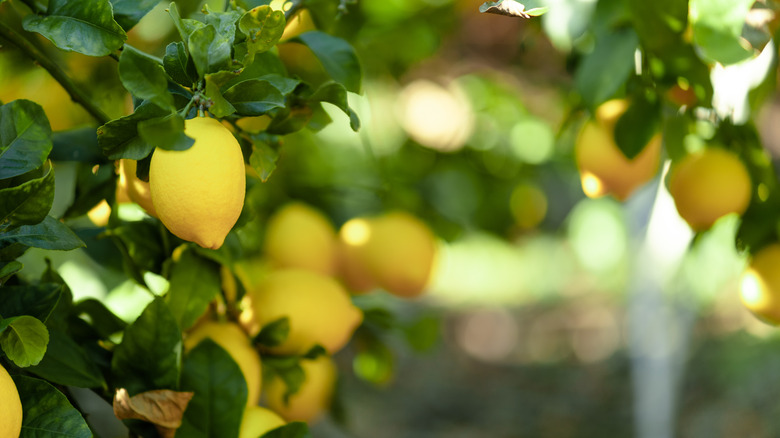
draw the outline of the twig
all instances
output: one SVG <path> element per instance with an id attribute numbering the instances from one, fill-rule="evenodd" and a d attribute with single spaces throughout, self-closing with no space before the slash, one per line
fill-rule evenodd
<path id="1" fill-rule="evenodd" d="M 64 71 L 45 54 L 22 35 L 1 21 L 0 22 L 0 35 L 5 39 L 19 48 L 23 53 L 36 62 L 48 72 L 68 93 L 73 101 L 79 104 L 97 121 L 102 124 L 107 123 L 112 119 L 107 115 L 85 94 L 78 87 Z"/>

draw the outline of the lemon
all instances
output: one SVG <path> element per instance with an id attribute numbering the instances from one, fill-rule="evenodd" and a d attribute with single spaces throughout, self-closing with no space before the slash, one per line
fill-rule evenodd
<path id="1" fill-rule="evenodd" d="M 151 195 L 150 184 L 136 177 L 137 161 L 129 159 L 121 159 L 119 163 L 120 173 L 120 179 L 119 184 L 125 187 L 127 195 L 131 201 L 136 203 L 142 207 L 150 216 L 158 217 L 152 201 Z"/>
<path id="2" fill-rule="evenodd" d="M 264 244 L 264 252 L 271 262 L 273 266 L 283 268 L 300 268 L 328 275 L 334 274 L 336 266 L 336 233 L 334 228 L 327 218 L 317 210 L 305 204 L 298 202 L 293 202 L 284 206 L 273 214 L 267 222 Z"/>
<path id="3" fill-rule="evenodd" d="M 780 272 L 777 268 L 780 264 L 780 243 L 773 243 L 759 250 L 754 256 L 740 279 L 740 294 L 742 303 L 755 315 L 760 319 L 770 324 L 776 325 L 780 324 Z"/>
<path id="4" fill-rule="evenodd" d="M 588 197 L 595 198 L 610 194 L 619 200 L 625 200 L 639 187 L 651 180 L 656 174 L 658 169 L 662 142 L 660 134 L 654 135 L 641 152 L 632 159 L 628 159 L 617 146 L 614 137 L 614 128 L 617 121 L 629 106 L 626 100 L 612 100 L 601 105 L 597 110 L 595 119 L 587 122 L 580 133 L 575 145 L 575 157 L 579 169 L 583 191 Z"/>
<path id="5" fill-rule="evenodd" d="M 87 216 L 93 224 L 99 227 L 105 227 L 108 223 L 111 212 L 111 208 L 107 201 L 104 199 L 87 212 Z"/>
<path id="6" fill-rule="evenodd" d="M 250 406 L 245 409 L 240 427 L 239 438 L 256 438 L 260 437 L 269 431 L 277 428 L 285 424 L 285 421 L 274 412 L 266 408 L 258 406 Z"/>
<path id="7" fill-rule="evenodd" d="M 288 269 L 270 272 L 255 289 L 248 290 L 247 296 L 248 306 L 241 318 L 252 327 L 251 332 L 256 333 L 262 327 L 283 317 L 288 317 L 290 330 L 287 339 L 280 345 L 272 348 L 271 351 L 278 354 L 303 354 L 318 343 L 330 353 L 338 351 L 348 342 L 353 332 L 362 321 L 363 313 L 353 305 L 346 290 L 334 279 L 314 272 L 298 269 Z"/>
<path id="8" fill-rule="evenodd" d="M 222 245 L 226 236 L 237 220 L 242 210 L 245 193 L 245 168 L 240 145 L 227 128 L 215 119 L 200 117 L 185 121 L 185 133 L 196 141 L 186 151 L 169 151 L 157 148 L 152 157 L 150 171 L 150 188 L 154 208 L 163 224 L 174 234 L 182 239 L 194 242 L 205 248 L 216 249 Z"/>
<path id="9" fill-rule="evenodd" d="M 6 370 L 0 365 L 0 437 L 5 437 L 14 438 L 19 436 L 21 431 L 23 413 L 21 402 L 18 391 L 14 382 Z"/>
<path id="10" fill-rule="evenodd" d="M 534 228 L 540 224 L 546 216 L 548 205 L 547 198 L 544 192 L 539 188 L 534 185 L 526 183 L 521 183 L 513 189 L 510 198 L 510 210 L 515 220 L 515 223 L 522 229 L 530 229 Z"/>
<path id="11" fill-rule="evenodd" d="M 323 355 L 313 360 L 305 360 L 300 362 L 305 374 L 304 380 L 298 392 L 290 396 L 287 404 L 284 403 L 284 395 L 288 387 L 280 378 L 276 377 L 269 382 L 266 387 L 266 399 L 269 407 L 288 421 L 303 421 L 312 423 L 319 419 L 329 408 L 333 397 L 337 375 L 337 369 L 331 358 Z"/>
<path id="12" fill-rule="evenodd" d="M 711 147 L 685 157 L 672 168 L 669 180 L 669 189 L 679 214 L 696 232 L 710 228 L 715 221 L 726 214 L 733 213 L 742 214 L 748 207 L 751 196 L 751 181 L 747 169 L 737 155 L 722 148 Z"/>
<path id="13" fill-rule="evenodd" d="M 185 351 L 189 351 L 205 338 L 209 338 L 229 353 L 241 370 L 246 382 L 248 391 L 247 406 L 258 405 L 261 388 L 262 367 L 260 357 L 252 345 L 247 335 L 237 324 L 230 322 L 207 321 L 195 327 L 187 336 L 184 341 Z"/>
<path id="14" fill-rule="evenodd" d="M 369 270 L 363 252 L 371 232 L 370 218 L 352 218 L 341 226 L 338 236 L 338 275 L 349 291 L 355 293 L 363 293 L 376 288 L 376 283 Z"/>

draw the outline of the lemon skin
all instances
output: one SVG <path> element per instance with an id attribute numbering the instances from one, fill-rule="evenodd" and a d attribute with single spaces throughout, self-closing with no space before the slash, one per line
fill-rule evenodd
<path id="1" fill-rule="evenodd" d="M 780 264 L 780 243 L 773 243 L 756 252 L 740 279 L 740 294 L 741 300 L 745 307 L 761 320 L 773 325 L 780 325 L 780 272 L 777 268 Z"/>
<path id="2" fill-rule="evenodd" d="M 239 438 L 256 438 L 260 437 L 269 431 L 284 425 L 285 421 L 277 414 L 271 410 L 260 406 L 250 406 L 245 409 L 239 431 Z"/>
<path id="3" fill-rule="evenodd" d="M 14 382 L 6 370 L 0 364 L 0 437 L 18 437 L 21 432 L 22 420 L 23 414 L 22 407 L 18 391 Z"/>
<path id="4" fill-rule="evenodd" d="M 287 389 L 286 385 L 280 378 L 276 377 L 267 384 L 266 391 L 266 399 L 269 407 L 288 421 L 302 421 L 313 423 L 320 419 L 329 408 L 333 397 L 337 375 L 337 369 L 331 358 L 323 355 L 313 360 L 306 360 L 299 362 L 306 376 L 298 392 L 292 395 L 285 405 L 283 397 Z"/>
<path id="5" fill-rule="evenodd" d="M 334 275 L 336 268 L 336 231 L 326 216 L 314 208 L 299 202 L 294 202 L 285 205 L 271 216 L 267 223 L 264 244 L 264 252 L 274 266 L 280 268 L 300 268 L 327 275 Z"/>

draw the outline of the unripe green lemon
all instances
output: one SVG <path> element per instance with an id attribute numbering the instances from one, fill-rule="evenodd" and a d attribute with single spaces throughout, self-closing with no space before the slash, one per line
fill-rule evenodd
<path id="1" fill-rule="evenodd" d="M 722 148 L 712 147 L 687 156 L 672 168 L 669 180 L 669 190 L 680 216 L 696 231 L 709 229 L 718 218 L 730 213 L 742 214 L 748 207 L 751 196 L 751 182 L 747 169 L 737 155 Z"/>
<path id="2" fill-rule="evenodd" d="M 327 275 L 333 275 L 336 268 L 336 231 L 326 216 L 312 207 L 300 202 L 293 202 L 284 206 L 273 214 L 267 222 L 264 244 L 264 252 L 274 267 L 283 268 L 300 268 Z"/>
<path id="3" fill-rule="evenodd" d="M 298 392 L 292 395 L 285 405 L 283 396 L 288 388 L 280 378 L 276 377 L 266 385 L 266 397 L 269 407 L 288 421 L 303 421 L 311 423 L 316 421 L 329 409 L 335 388 L 337 369 L 331 358 L 323 355 L 313 360 L 304 360 L 300 362 L 305 374 L 305 378 Z"/>
<path id="4" fill-rule="evenodd" d="M 269 431 L 277 428 L 285 424 L 285 421 L 277 414 L 271 410 L 260 406 L 248 406 L 245 410 L 243 415 L 239 433 L 239 438 L 256 438 L 260 437 Z"/>
<path id="5" fill-rule="evenodd" d="M 14 382 L 6 370 L 0 365 L 0 437 L 16 438 L 20 435 L 23 415 L 22 407 L 18 391 Z"/>
<path id="6" fill-rule="evenodd" d="M 185 134 L 195 139 L 195 143 L 186 151 L 170 151 L 157 148 L 152 157 L 150 169 L 150 185 L 152 201 L 159 218 L 171 232 L 182 239 L 194 242 L 205 248 L 216 249 L 222 245 L 226 236 L 236 222 L 242 210 L 245 193 L 245 167 L 240 145 L 230 131 L 214 118 L 198 117 L 185 121 Z"/>
<path id="7" fill-rule="evenodd" d="M 780 268 L 780 244 L 774 243 L 759 250 L 754 256 L 740 279 L 740 294 L 743 304 L 755 315 L 760 319 L 772 325 L 780 325 Z"/>

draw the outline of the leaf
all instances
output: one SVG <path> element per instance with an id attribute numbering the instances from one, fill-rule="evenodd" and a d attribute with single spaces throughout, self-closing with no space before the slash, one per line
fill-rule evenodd
<path id="1" fill-rule="evenodd" d="M 63 131 L 54 132 L 52 137 L 53 147 L 49 156 L 52 161 L 74 161 L 94 164 L 108 161 L 100 148 L 97 139 L 97 135 L 95 127 L 87 127 L 74 129 Z"/>
<path id="2" fill-rule="evenodd" d="M 103 339 L 108 339 L 110 336 L 123 330 L 127 327 L 126 323 L 112 312 L 100 301 L 91 298 L 80 301 L 72 308 L 72 314 L 78 316 L 83 315 L 87 315 L 92 325 Z"/>
<path id="3" fill-rule="evenodd" d="M 350 126 L 353 131 L 357 132 L 360 127 L 360 121 L 356 113 L 349 107 L 347 91 L 343 85 L 335 82 L 330 82 L 320 86 L 316 92 L 308 99 L 310 101 L 331 103 L 343 111 L 350 119 Z"/>
<path id="4" fill-rule="evenodd" d="M 488 1 L 484 3 L 478 8 L 481 13 L 489 13 L 515 17 L 530 18 L 533 16 L 539 16 L 545 13 L 549 10 L 549 7 L 538 7 L 525 10 L 525 5 L 513 0 L 497 0 L 496 2 Z"/>
<path id="5" fill-rule="evenodd" d="M 166 256 L 163 249 L 158 222 L 150 219 L 146 220 L 131 222 L 125 222 L 109 231 L 109 235 L 113 237 L 119 241 L 120 249 L 126 251 L 126 255 L 134 265 L 139 269 L 154 272 L 159 272 L 162 264 Z"/>
<path id="6" fill-rule="evenodd" d="M 125 88 L 134 96 L 143 100 L 148 100 L 170 113 L 175 110 L 173 97 L 168 90 L 168 81 L 164 68 L 157 61 L 140 51 L 130 46 L 126 46 L 119 58 L 119 76 Z"/>
<path id="7" fill-rule="evenodd" d="M 6 263 L 4 262 L 0 262 L 0 286 L 12 276 L 17 273 L 23 268 L 23 263 L 13 260 Z"/>
<path id="8" fill-rule="evenodd" d="M 24 225 L 8 232 L 0 233 L 0 248 L 14 244 L 19 243 L 27 246 L 50 250 L 71 250 L 82 247 L 86 244 L 66 225 L 51 216 L 47 216 L 44 220 L 38 224 L 34 225 Z"/>
<path id="9" fill-rule="evenodd" d="M 53 310 L 57 305 L 62 293 L 63 285 L 52 283 L 42 283 L 44 284 L 17 286 L 6 286 L 0 289 L 0 314 L 6 318 L 11 317 L 25 315 L 34 317 L 46 323 Z"/>
<path id="10" fill-rule="evenodd" d="M 617 146 L 628 159 L 632 159 L 640 153 L 660 129 L 660 116 L 661 110 L 658 102 L 650 102 L 645 99 L 637 98 L 632 100 L 630 105 L 626 111 L 618 120 L 615 126 L 615 131 L 614 135 Z"/>
<path id="11" fill-rule="evenodd" d="M 106 385 L 101 370 L 80 345 L 62 331 L 52 330 L 49 334 L 50 338 L 46 352 L 39 364 L 28 369 L 28 371 L 56 384 L 86 388 L 100 388 Z"/>
<path id="12" fill-rule="evenodd" d="M 226 37 L 218 35 L 216 28 L 212 25 L 207 25 L 192 32 L 188 41 L 189 50 L 199 76 L 203 78 L 206 74 L 229 69 L 231 62 L 231 44 Z"/>
<path id="13" fill-rule="evenodd" d="M 205 80 L 206 85 L 205 90 L 206 96 L 212 101 L 212 105 L 209 107 L 209 111 L 216 117 L 225 117 L 234 113 L 237 110 L 225 99 L 220 90 L 220 81 L 227 75 L 233 78 L 234 74 L 229 72 L 218 72 L 218 73 L 206 75 Z"/>
<path id="14" fill-rule="evenodd" d="M 45 381 L 31 377 L 21 376 L 12 376 L 19 393 L 23 409 L 22 429 L 20 438 L 54 437 L 81 438 L 89 438 L 93 436 L 86 422 L 79 412 L 71 405 L 66 396 Z"/>
<path id="15" fill-rule="evenodd" d="M 184 133 L 185 121 L 183 115 L 176 113 L 161 117 L 138 122 L 138 132 L 141 137 L 146 143 L 151 144 L 162 149 L 180 151 L 187 150 L 194 144 L 195 140 Z"/>
<path id="16" fill-rule="evenodd" d="M 0 107 L 0 179 L 9 178 L 23 174 L 40 167 L 44 164 L 52 148 L 51 129 L 47 118 L 41 106 L 34 102 L 22 99 L 13 101 Z"/>
<path id="17" fill-rule="evenodd" d="M 223 94 L 226 100 L 231 103 L 239 114 L 247 116 L 257 116 L 262 115 L 275 108 L 285 107 L 285 99 L 281 92 L 272 84 L 265 80 L 257 79 L 253 79 L 238 83 L 227 90 Z"/>
<path id="18" fill-rule="evenodd" d="M 622 86 L 634 67 L 634 54 L 638 46 L 637 36 L 632 29 L 628 28 L 602 34 L 597 37 L 594 51 L 584 58 L 575 75 L 575 86 L 587 105 L 594 107 L 610 98 Z"/>
<path id="19" fill-rule="evenodd" d="M 263 358 L 263 370 L 264 374 L 275 375 L 279 377 L 284 383 L 287 389 L 283 397 L 285 403 L 287 403 L 290 397 L 299 391 L 301 386 L 305 380 L 305 373 L 300 364 L 300 358 L 295 356 L 286 357 L 280 356 L 269 356 Z"/>
<path id="20" fill-rule="evenodd" d="M 263 326 L 259 333 L 255 337 L 253 340 L 253 344 L 258 344 L 269 347 L 272 347 L 280 345 L 287 339 L 290 331 L 290 322 L 288 317 L 282 317 Z"/>
<path id="21" fill-rule="evenodd" d="M 719 62 L 725 65 L 732 64 L 752 57 L 754 52 L 747 42 L 741 36 L 746 17 L 755 0 L 690 0 L 690 18 L 693 30 L 693 41 L 700 49 L 705 58 Z"/>
<path id="22" fill-rule="evenodd" d="M 111 121 L 97 129 L 98 143 L 106 156 L 111 160 L 126 158 L 137 160 L 141 160 L 151 153 L 154 147 L 140 137 L 137 126 L 139 122 L 170 114 L 149 101 L 145 101 L 135 109 L 134 113 Z"/>
<path id="23" fill-rule="evenodd" d="M 161 298 L 156 298 L 146 308 L 136 321 L 125 330 L 122 342 L 115 349 L 111 364 L 112 384 L 116 387 L 123 387 L 132 395 L 155 389 L 177 389 L 179 384 L 182 343 L 181 333 L 176 322 L 166 304 Z"/>
<path id="24" fill-rule="evenodd" d="M 292 422 L 267 432 L 258 438 L 312 438 L 307 424 L 303 422 Z"/>
<path id="25" fill-rule="evenodd" d="M 128 393 L 124 388 L 119 388 L 116 393 L 113 400 L 113 408 L 115 416 L 121 420 L 128 419 L 136 419 L 152 423 L 156 426 L 161 436 L 165 438 L 171 438 L 175 435 L 176 429 L 180 427 L 183 415 L 194 393 L 190 392 L 180 392 L 168 390 L 156 390 L 144 392 L 132 397 Z"/>
<path id="26" fill-rule="evenodd" d="M 179 261 L 174 264 L 171 270 L 170 285 L 166 298 L 171 313 L 182 331 L 189 329 L 207 309 L 211 300 L 220 292 L 221 284 L 218 267 L 215 263 L 197 256 L 192 250 L 184 250 Z"/>
<path id="27" fill-rule="evenodd" d="M 159 3 L 159 0 L 111 0 L 114 18 L 119 25 L 126 31 L 130 30 L 134 26 Z"/>
<path id="28" fill-rule="evenodd" d="M 238 436 L 239 427 L 247 399 L 247 386 L 241 370 L 228 353 L 210 339 L 206 338 L 202 341 L 185 357 L 182 374 L 182 389 L 196 393 L 185 412 L 182 425 L 178 432 L 181 436 L 217 438 Z"/>
<path id="29" fill-rule="evenodd" d="M 661 54 L 681 41 L 681 35 L 687 26 L 688 12 L 688 2 L 676 0 L 658 0 L 654 1 L 636 0 L 630 0 L 628 4 L 631 12 L 632 23 L 644 48 L 656 54 Z"/>
<path id="30" fill-rule="evenodd" d="M 417 352 L 425 352 L 431 350 L 436 344 L 440 338 L 441 327 L 442 323 L 440 318 L 434 315 L 426 315 L 418 319 L 404 328 L 405 337 L 410 346 Z"/>
<path id="31" fill-rule="evenodd" d="M 106 56 L 119 49 L 127 38 L 125 31 L 113 18 L 111 3 L 107 0 L 86 0 L 80 1 L 58 0 L 50 0 L 48 4 L 47 16 L 40 16 L 32 14 L 24 17 L 23 24 L 24 29 L 30 32 L 38 32 L 51 41 L 59 48 L 66 51 L 74 51 L 91 56 Z"/>
<path id="32" fill-rule="evenodd" d="M 0 347 L 3 351 L 14 364 L 23 368 L 38 364 L 44 356 L 49 339 L 49 333 L 46 327 L 41 321 L 34 317 L 27 315 L 23 315 L 0 320 Z"/>
<path id="33" fill-rule="evenodd" d="M 25 225 L 30 226 L 38 224 L 45 219 L 51 208 L 54 199 L 55 179 L 50 163 L 37 171 L 30 172 L 28 181 L 0 190 L 0 224 L 4 225 L 6 229 Z M 0 232 L 0 243 L 7 236 L 8 232 Z M 35 173 L 42 173 L 38 178 Z"/>
<path id="34" fill-rule="evenodd" d="M 180 41 L 171 43 L 166 48 L 166 53 L 163 59 L 163 65 L 167 74 L 178 83 L 185 86 L 191 86 L 195 83 L 197 78 L 193 78 L 191 74 L 190 60 L 184 43 Z"/>
<path id="35" fill-rule="evenodd" d="M 66 219 L 82 216 L 86 214 L 97 205 L 105 200 L 111 200 L 115 197 L 116 191 L 116 175 L 114 163 L 106 163 L 97 167 L 90 163 L 84 163 L 77 166 L 76 177 L 76 188 L 75 199 L 62 217 Z"/>
<path id="36" fill-rule="evenodd" d="M 291 41 L 297 40 L 309 47 L 322 64 L 326 71 L 335 81 L 341 83 L 348 91 L 359 93 L 361 89 L 361 69 L 359 61 L 352 47 L 345 40 L 325 33 L 320 31 L 310 31 L 300 35 Z"/>
<path id="37" fill-rule="evenodd" d="M 272 48 L 279 40 L 284 32 L 286 22 L 284 12 L 277 10 L 273 10 L 269 5 L 261 5 L 250 10 L 243 14 L 239 21 L 239 28 L 241 32 L 247 36 L 247 56 L 244 62 L 250 64 L 253 60 L 255 55 L 266 51 Z"/>
<path id="38" fill-rule="evenodd" d="M 253 135 L 252 138 L 252 153 L 250 156 L 249 163 L 258 174 L 263 182 L 267 181 L 270 176 L 276 168 L 276 163 L 279 157 L 278 151 L 274 149 L 266 142 Z"/>
<path id="39" fill-rule="evenodd" d="M 175 2 L 171 2 L 169 5 L 168 11 L 183 41 L 186 45 L 191 34 L 196 30 L 205 26 L 205 24 L 193 19 L 182 19 Z"/>

